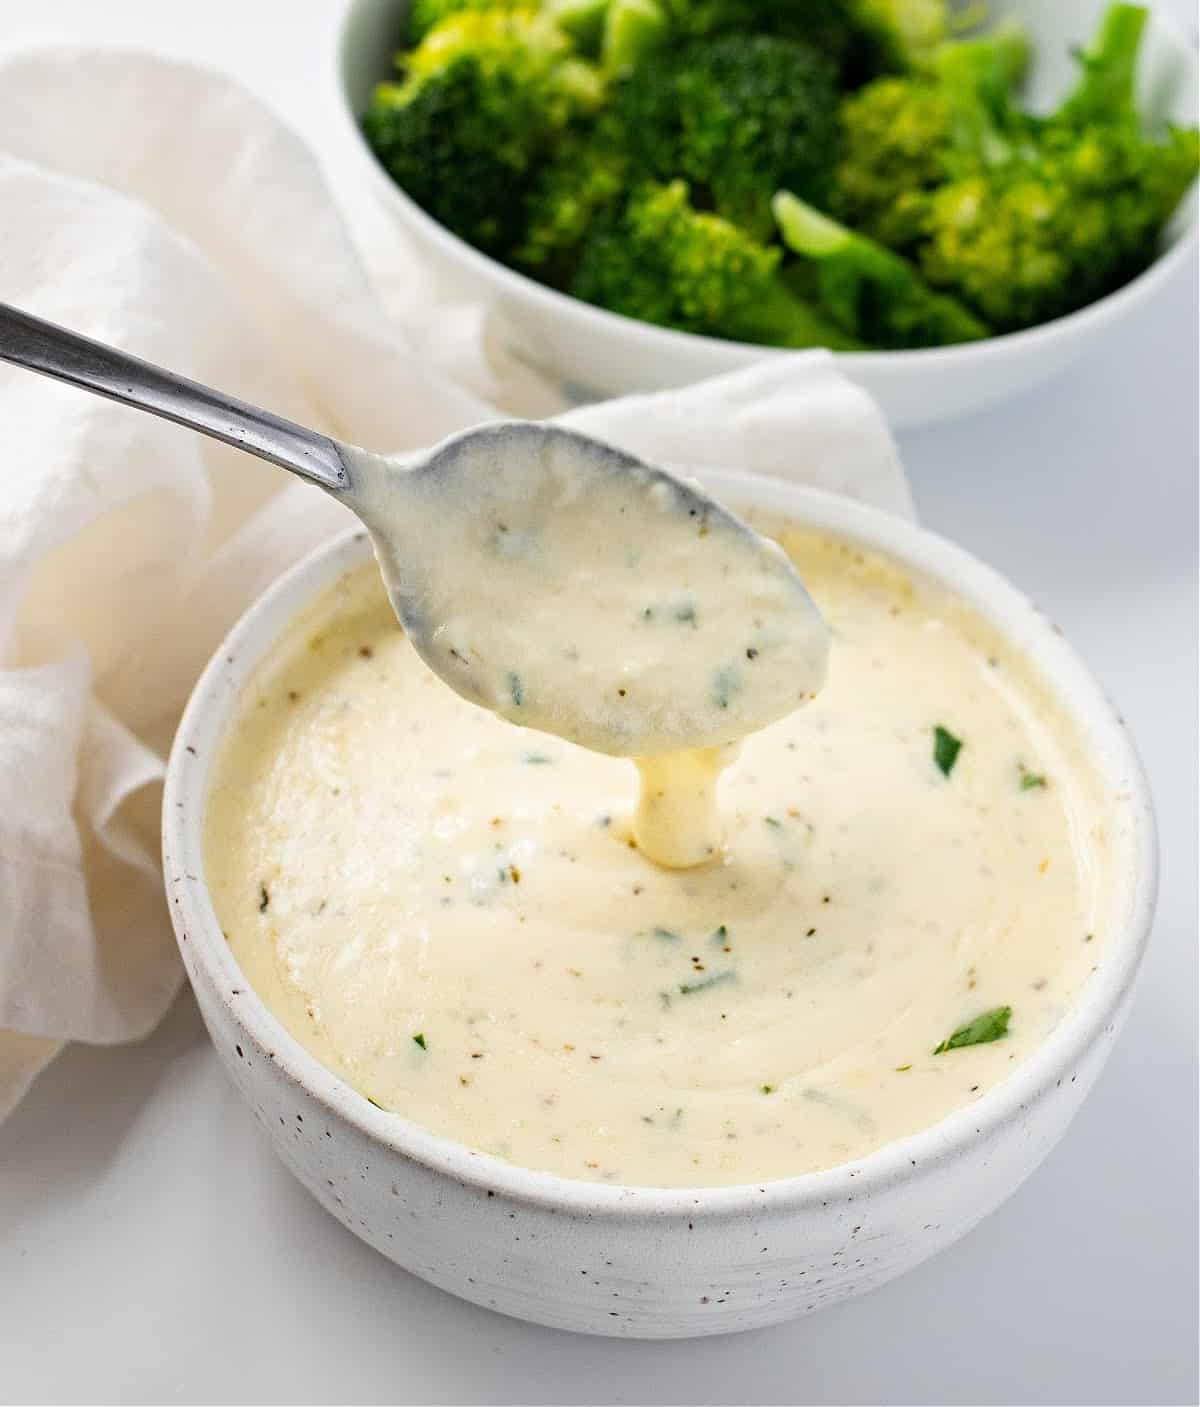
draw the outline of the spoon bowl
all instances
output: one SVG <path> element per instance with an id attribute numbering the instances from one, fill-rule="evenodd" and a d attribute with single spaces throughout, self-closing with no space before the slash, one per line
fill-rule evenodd
<path id="1" fill-rule="evenodd" d="M 723 745 L 792 711 L 818 691 L 824 678 L 828 633 L 787 556 L 698 487 L 615 448 L 561 426 L 509 420 L 455 435 L 418 458 L 397 462 L 350 451 L 350 503 L 369 528 L 393 607 L 419 654 L 456 692 L 520 725 L 555 733 L 598 751 L 627 757 Z"/>

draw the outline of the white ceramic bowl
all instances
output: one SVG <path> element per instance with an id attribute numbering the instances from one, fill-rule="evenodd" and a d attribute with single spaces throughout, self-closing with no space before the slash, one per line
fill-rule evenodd
<path id="1" fill-rule="evenodd" d="M 370 1103 L 320 1064 L 289 1035 L 248 986 L 224 939 L 205 885 L 201 827 L 212 760 L 254 670 L 291 621 L 322 589 L 370 556 L 362 533 L 341 539 L 292 570 L 251 609 L 217 653 L 193 692 L 170 758 L 164 803 L 164 870 L 181 954 L 220 1059 L 287 1166 L 335 1217 L 387 1257 L 446 1290 L 509 1314 L 571 1330 L 640 1337 L 698 1336 L 767 1325 L 861 1293 L 903 1272 L 957 1239 L 1013 1192 L 1056 1143 L 1104 1062 L 1126 1008 L 1150 928 L 1156 885 L 1156 840 L 1147 785 L 1130 739 L 1099 688 L 1057 630 L 1012 585 L 950 543 L 900 520 L 839 497 L 744 475 L 700 474 L 718 497 L 882 551 L 973 603 L 1041 672 L 1084 734 L 1112 802 L 1111 825 L 1127 832 L 1135 860 L 1126 912 L 1116 916 L 1113 944 L 1080 999 L 1048 1041 L 1005 1082 L 966 1110 L 850 1165 L 786 1180 L 717 1189 L 667 1190 L 590 1184 L 513 1166 L 440 1137 Z"/>
<path id="2" fill-rule="evenodd" d="M 468 245 L 430 217 L 398 188 L 373 156 L 357 125 L 375 84 L 392 71 L 391 60 L 403 32 L 410 0 L 350 0 L 342 23 L 337 58 L 338 107 L 353 136 L 350 142 L 379 201 L 446 292 L 493 308 L 525 358 L 570 386 L 583 399 L 675 387 L 781 354 L 770 349 L 656 327 L 582 303 L 511 270 Z M 1115 337 L 1124 318 L 1143 302 L 1160 295 L 1196 251 L 1197 199 L 1193 189 L 1173 219 L 1157 261 L 1127 286 L 1079 312 L 1030 330 L 957 347 L 909 351 L 838 354 L 840 368 L 875 396 L 893 426 L 905 427 L 961 415 L 1002 400 L 1061 371 L 1104 336 Z M 1108 0 L 991 0 L 994 16 L 1020 16 L 1034 37 L 1037 60 L 1029 88 L 1034 107 L 1048 107 L 1068 88 L 1075 70 L 1067 49 L 1087 39 Z M 1196 122 L 1197 68 L 1195 51 L 1160 11 L 1154 11 L 1147 29 L 1138 79 L 1146 111 L 1185 123 Z"/>

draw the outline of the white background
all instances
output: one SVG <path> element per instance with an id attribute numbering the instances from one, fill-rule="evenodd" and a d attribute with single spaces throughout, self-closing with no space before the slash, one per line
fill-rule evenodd
<path id="1" fill-rule="evenodd" d="M 863 1299 L 787 1326 L 735 1338 L 656 1344 L 591 1340 L 521 1324 L 459 1302 L 392 1267 L 325 1215 L 280 1166 L 218 1068 L 189 995 L 182 997 L 155 1037 L 137 1048 L 69 1050 L 0 1132 L 0 1395 L 5 1401 L 537 1403 L 1195 1403 L 1197 1394 L 1196 739 L 1197 685 L 1197 293 L 1194 272 L 1060 382 L 975 420 L 906 435 L 901 443 L 925 523 L 954 537 L 1025 587 L 1064 627 L 1129 719 L 1148 766 L 1162 823 L 1163 883 L 1157 927 L 1134 1011 L 1105 1074 L 1062 1144 L 1030 1182 L 981 1228 L 933 1262 Z M 357 194 L 326 134 L 329 32 L 341 0 L 0 0 L 0 44 L 61 38 L 140 44 L 226 67 L 246 79 L 324 151 L 344 200 Z M 1188 0 L 1171 0 L 1183 20 L 1195 12 Z"/>

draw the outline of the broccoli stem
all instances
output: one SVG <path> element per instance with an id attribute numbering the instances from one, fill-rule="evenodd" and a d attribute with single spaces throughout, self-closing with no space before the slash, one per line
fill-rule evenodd
<path id="1" fill-rule="evenodd" d="M 1026 29 L 1015 23 L 1002 26 L 985 37 L 943 45 L 932 60 L 932 69 L 950 102 L 951 141 L 958 150 L 978 157 L 988 165 L 1008 160 L 1013 152 L 997 121 L 1007 108 L 1012 93 L 1025 76 L 1032 51 Z"/>
<path id="2" fill-rule="evenodd" d="M 735 338 L 793 350 L 818 347 L 836 351 L 858 351 L 866 349 L 866 343 L 848 333 L 791 292 L 777 276 L 767 297 L 758 302 L 751 313 L 728 329 L 728 335 Z"/>
<path id="3" fill-rule="evenodd" d="M 773 212 L 785 244 L 795 253 L 814 259 L 825 259 L 852 249 L 855 237 L 848 229 L 789 192 L 781 191 L 776 194 L 772 203 Z"/>
<path id="4" fill-rule="evenodd" d="M 1116 3 L 1107 10 L 1089 48 L 1076 54 L 1084 70 L 1077 84 L 1057 112 L 1058 117 L 1082 122 L 1132 114 L 1134 106 L 1134 83 L 1138 55 L 1147 18 L 1147 10 L 1141 5 Z"/>
<path id="5" fill-rule="evenodd" d="M 954 92 L 969 92 L 994 105 L 1002 105 L 1025 77 L 1031 57 L 1031 44 L 1026 28 L 1015 20 L 998 26 L 988 34 L 974 39 L 954 41 L 940 46 L 930 63 L 934 74 Z"/>
<path id="6" fill-rule="evenodd" d="M 823 310 L 850 335 L 883 347 L 937 346 L 975 340 L 989 335 L 986 326 L 960 302 L 929 288 L 905 259 L 864 236 L 848 229 L 788 192 L 780 191 L 773 198 L 772 209 L 785 245 L 796 254 L 813 262 Z"/>

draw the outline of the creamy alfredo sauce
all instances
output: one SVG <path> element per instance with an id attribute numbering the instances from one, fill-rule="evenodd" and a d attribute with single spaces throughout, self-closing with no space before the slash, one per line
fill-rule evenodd
<path id="1" fill-rule="evenodd" d="M 814 703 L 748 738 L 721 783 L 727 844 L 709 865 L 675 872 L 647 862 L 634 839 L 635 767 L 507 722 L 448 693 L 418 658 L 396 623 L 372 567 L 346 578 L 300 620 L 257 675 L 215 774 L 207 816 L 206 873 L 220 921 L 246 976 L 297 1039 L 373 1102 L 473 1148 L 570 1177 L 657 1186 L 715 1185 L 788 1176 L 852 1160 L 980 1098 L 1046 1039 L 1103 956 L 1126 859 L 1107 827 L 1112 811 L 1071 727 L 1021 660 L 970 611 L 877 558 L 821 538 L 783 536 L 835 638 L 829 681 Z M 1013 1012 L 1005 1038 L 934 1055 L 936 1045 L 979 1014 L 1006 1004 Z M 948 776 L 934 758 L 938 726 L 962 742 Z M 711 784 L 701 758 L 691 784 Z"/>

